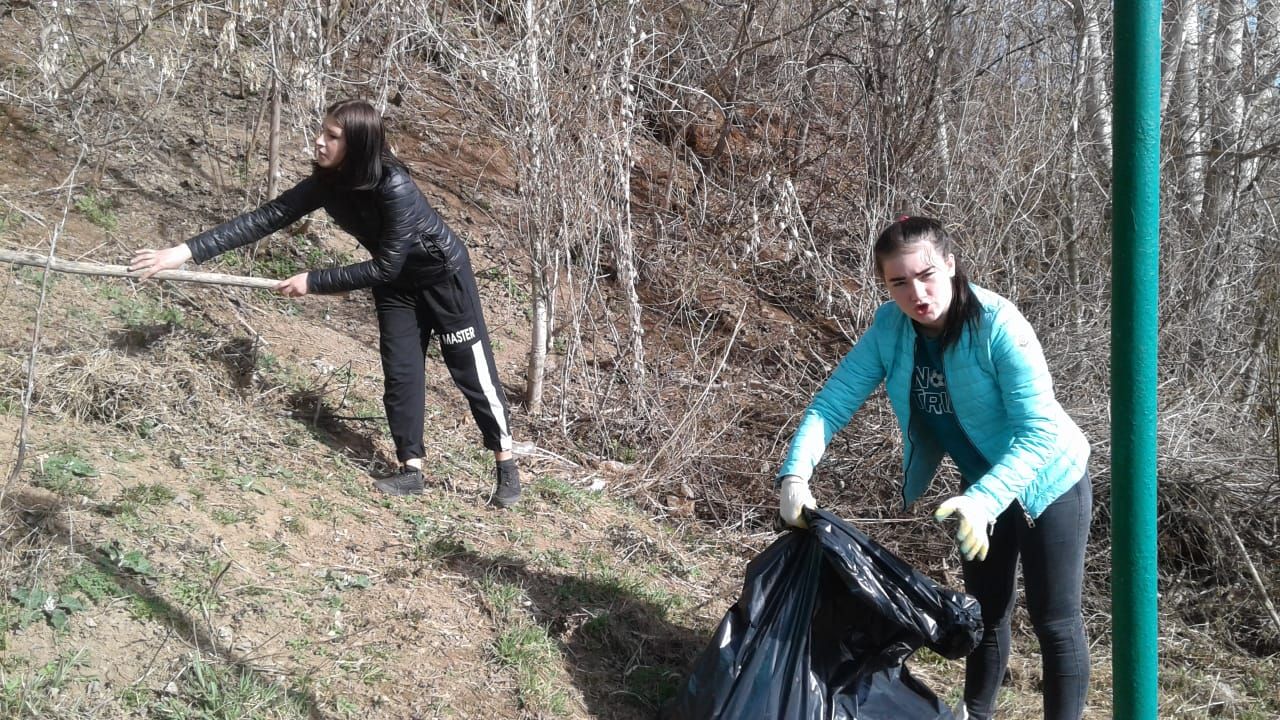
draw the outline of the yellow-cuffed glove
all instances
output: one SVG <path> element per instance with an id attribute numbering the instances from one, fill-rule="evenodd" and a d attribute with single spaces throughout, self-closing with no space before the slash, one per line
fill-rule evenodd
<path id="1" fill-rule="evenodd" d="M 965 495 L 960 495 L 948 499 L 939 506 L 934 514 L 935 520 L 942 521 L 958 511 L 959 521 L 955 536 L 958 547 L 965 560 L 984 560 L 987 555 L 989 547 L 989 530 L 995 519 L 988 512 L 984 510 L 979 502 Z"/>
<path id="2" fill-rule="evenodd" d="M 779 504 L 779 513 L 786 524 L 794 527 L 803 528 L 808 526 L 802 514 L 802 509 L 806 507 L 816 509 L 816 501 L 810 491 L 807 481 L 793 475 L 786 475 L 781 481 L 779 488 L 780 497 Z"/>

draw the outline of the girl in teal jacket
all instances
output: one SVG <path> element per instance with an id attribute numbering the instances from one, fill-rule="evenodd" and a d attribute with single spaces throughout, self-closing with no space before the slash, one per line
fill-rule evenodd
<path id="1" fill-rule="evenodd" d="M 804 525 L 802 508 L 816 506 L 807 484 L 833 435 L 847 424 L 869 395 L 883 383 L 904 437 L 903 503 L 908 506 L 928 489 L 945 452 L 962 475 L 961 492 L 940 505 L 934 517 L 958 516 L 956 537 L 962 556 L 966 591 L 978 599 L 983 609 L 984 639 L 966 663 L 965 702 L 968 718 L 992 718 L 998 689 L 1008 663 L 1016 567 L 1021 560 L 1027 606 L 1043 655 L 1045 717 L 1051 720 L 1078 720 L 1083 712 L 1089 669 L 1080 598 L 1091 507 L 1087 439 L 1055 399 L 1050 375 L 1035 332 L 1010 301 L 969 283 L 955 258 L 953 240 L 936 219 L 903 217 L 880 233 L 874 248 L 877 273 L 892 297 L 805 410 L 779 474 L 780 514 L 791 525 Z"/>

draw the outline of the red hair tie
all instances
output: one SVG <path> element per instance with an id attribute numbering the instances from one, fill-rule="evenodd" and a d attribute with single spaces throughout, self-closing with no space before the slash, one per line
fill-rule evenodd
<path id="1" fill-rule="evenodd" d="M 905 222 L 910 219 L 910 216 L 904 214 L 898 216 L 895 221 L 899 223 Z"/>

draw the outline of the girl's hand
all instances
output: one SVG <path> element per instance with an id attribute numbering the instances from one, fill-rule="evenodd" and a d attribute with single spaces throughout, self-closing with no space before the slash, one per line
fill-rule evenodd
<path id="1" fill-rule="evenodd" d="M 188 246 L 183 243 L 162 250 L 142 249 L 136 251 L 128 270 L 133 272 L 142 271 L 141 279 L 146 279 L 163 270 L 177 269 L 191 259 L 192 255 Z"/>
<path id="2" fill-rule="evenodd" d="M 795 475 L 788 475 L 783 478 L 779 486 L 779 512 L 783 520 L 787 525 L 800 528 L 807 528 L 807 522 L 803 515 L 803 508 L 817 509 L 816 501 L 809 488 L 808 482 Z"/>
<path id="3" fill-rule="evenodd" d="M 287 297 L 300 297 L 308 294 L 307 277 L 308 273 L 304 272 L 295 275 L 286 280 L 282 281 L 274 288 L 276 292 Z"/>
<path id="4" fill-rule="evenodd" d="M 996 519 L 985 511 L 979 503 L 964 495 L 958 495 L 951 498 L 941 504 L 934 513 L 935 520 L 941 521 L 959 512 L 959 521 L 955 535 L 955 540 L 964 559 L 968 561 L 985 560 L 989 547 L 989 534 Z"/>

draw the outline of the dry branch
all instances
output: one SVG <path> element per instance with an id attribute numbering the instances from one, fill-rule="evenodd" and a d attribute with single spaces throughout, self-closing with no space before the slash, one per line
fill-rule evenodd
<path id="1" fill-rule="evenodd" d="M 141 278 L 142 271 L 130 271 L 127 266 L 61 260 L 33 253 L 29 253 L 0 250 L 0 261 L 23 265 L 46 268 L 59 272 L 118 277 Z M 218 285 L 225 285 L 266 289 L 273 289 L 279 284 L 279 280 L 225 274 L 176 270 L 165 270 L 154 274 L 153 279 L 179 281 Z"/>
<path id="2" fill-rule="evenodd" d="M 1231 523 L 1228 515 L 1223 515 L 1226 527 L 1240 552 L 1245 562 L 1251 577 L 1261 597 L 1262 602 L 1278 632 L 1280 632 L 1280 616 L 1266 591 L 1266 587 L 1264 582 L 1248 553 L 1245 545 Z"/>

